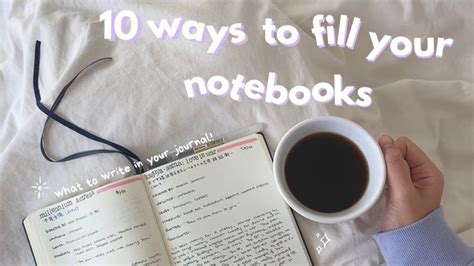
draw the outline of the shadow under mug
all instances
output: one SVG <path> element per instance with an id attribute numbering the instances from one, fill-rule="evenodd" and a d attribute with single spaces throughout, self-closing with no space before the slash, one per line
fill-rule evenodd
<path id="1" fill-rule="evenodd" d="M 279 191 L 286 202 L 290 207 L 301 215 L 313 221 L 330 224 L 343 222 L 357 218 L 371 208 L 377 201 L 383 192 L 385 184 L 385 163 L 383 154 L 378 144 L 367 131 L 357 124 L 349 120 L 337 117 L 327 116 L 309 119 L 301 122 L 294 126 L 284 135 L 277 148 L 275 153 L 273 167 L 276 184 Z M 286 157 L 291 149 L 298 141 L 307 136 L 319 132 L 332 132 L 343 136 L 354 142 L 361 151 L 367 160 L 369 173 L 367 187 L 361 198 L 352 206 L 342 211 L 333 213 L 325 213 L 316 211 L 307 207 L 297 200 L 292 194 L 286 183 L 285 170 Z M 314 188 L 314 193 L 318 193 L 318 188 Z"/>

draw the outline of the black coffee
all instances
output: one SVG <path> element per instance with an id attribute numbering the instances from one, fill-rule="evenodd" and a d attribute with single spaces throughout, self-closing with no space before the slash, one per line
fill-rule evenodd
<path id="1" fill-rule="evenodd" d="M 368 164 L 364 156 L 356 144 L 347 138 L 338 134 L 326 132 L 322 132 L 307 136 L 295 144 L 291 149 L 287 157 L 285 164 L 285 175 L 287 184 L 290 190 L 297 200 L 306 206 L 318 212 L 331 213 L 338 212 L 347 209 L 355 204 L 362 196 L 367 188 L 368 180 Z"/>

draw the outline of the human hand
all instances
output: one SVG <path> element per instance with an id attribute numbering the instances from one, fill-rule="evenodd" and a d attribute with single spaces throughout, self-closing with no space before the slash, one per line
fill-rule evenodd
<path id="1" fill-rule="evenodd" d="M 409 139 L 405 137 L 400 138 L 395 141 L 388 135 L 382 135 L 379 140 L 379 144 L 384 154 L 387 170 L 387 176 L 388 184 L 385 195 L 385 209 L 383 227 L 383 231 L 390 231 L 413 223 L 424 217 L 432 211 L 440 206 L 441 197 L 444 183 L 443 178 L 443 174 L 421 149 Z"/>

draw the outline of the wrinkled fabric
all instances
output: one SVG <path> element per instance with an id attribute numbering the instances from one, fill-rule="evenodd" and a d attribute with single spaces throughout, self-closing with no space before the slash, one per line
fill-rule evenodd
<path id="1" fill-rule="evenodd" d="M 41 156 L 39 142 L 45 117 L 35 106 L 32 84 L 34 47 L 36 39 L 42 41 L 41 73 L 39 83 L 45 105 L 50 106 L 62 87 L 84 66 L 101 57 L 113 56 L 113 62 L 103 63 L 84 73 L 71 88 L 57 111 L 74 123 L 109 140 L 122 144 L 144 158 L 199 138 L 207 132 L 217 136 L 259 122 L 263 123 L 265 136 L 272 154 L 283 135 L 291 126 L 307 118 L 324 115 L 334 115 L 351 119 L 366 128 L 375 138 L 385 131 L 395 136 L 408 135 L 432 158 L 445 174 L 445 188 L 442 202 L 447 222 L 461 236 L 474 227 L 473 201 L 474 122 L 472 1 L 263 1 L 173 1 L 132 3 L 128 1 L 20 1 L 0 3 L 0 13 L 2 25 L 0 48 L 0 111 L 1 259 L 4 264 L 33 264 L 33 260 L 21 222 L 29 213 L 61 200 L 52 193 L 94 177 L 102 184 L 118 179 L 120 175 L 107 181 L 100 178 L 100 174 L 128 164 L 120 155 L 99 155 L 63 163 L 50 163 Z M 230 80 L 238 74 L 265 82 L 270 71 L 278 74 L 278 83 L 289 88 L 299 85 L 311 87 L 318 82 L 332 82 L 334 74 L 341 74 L 346 85 L 373 87 L 373 105 L 369 108 L 343 107 L 311 101 L 305 108 L 292 105 L 277 106 L 244 98 L 239 103 L 227 97 L 197 95 L 193 100 L 187 97 L 183 80 L 198 76 L 206 78 L 220 74 Z M 380 231 L 383 208 L 383 198 L 367 213 L 353 221 L 335 225 L 319 224 L 296 216 L 313 262 L 319 265 L 360 265 L 384 263 L 371 235 Z M 143 20 L 182 17 L 218 27 L 243 22 L 248 38 L 247 44 L 236 46 L 226 43 L 217 55 L 206 54 L 210 40 L 199 43 L 182 38 L 159 40 L 145 27 L 142 38 L 134 42 L 104 40 L 99 15 L 107 9 L 133 11 Z M 368 63 L 365 58 L 372 49 L 368 31 L 395 36 L 454 38 L 454 47 L 446 49 L 443 59 L 395 58 L 387 49 L 375 63 Z M 319 13 L 332 14 L 338 20 L 340 14 L 361 17 L 362 24 L 355 49 L 318 48 L 311 32 L 313 16 Z M 59 157 L 83 150 L 102 147 L 52 122 L 47 129 L 45 146 L 52 155 Z M 265 43 L 261 28 L 266 17 L 271 17 L 277 25 L 292 24 L 302 33 L 299 44 L 293 47 L 271 47 Z M 49 187 L 39 199 L 32 188 L 40 179 Z M 466 242 L 473 243 L 472 234 L 464 234 Z M 330 240 L 322 244 L 321 239 L 324 235 Z"/>

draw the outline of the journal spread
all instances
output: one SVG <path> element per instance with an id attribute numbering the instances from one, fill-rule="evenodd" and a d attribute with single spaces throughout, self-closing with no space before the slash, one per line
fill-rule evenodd
<path id="1" fill-rule="evenodd" d="M 140 175 L 123 179 L 34 212 L 23 221 L 36 262 L 42 264 L 65 263 L 69 264 L 92 263 L 96 264 L 109 263 L 131 264 L 135 265 L 215 263 L 223 264 L 275 263 L 311 264 L 310 260 L 291 211 L 279 195 L 273 180 L 272 161 L 262 134 L 253 134 L 166 164 Z"/>

